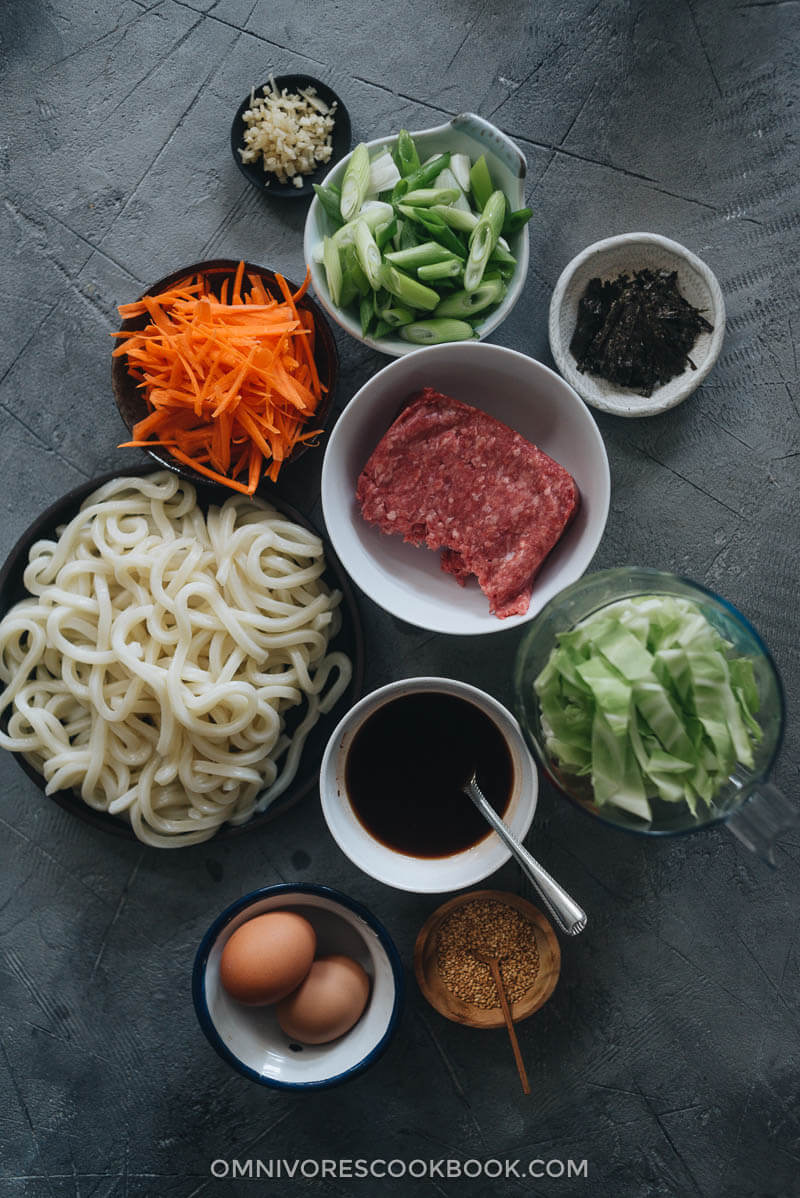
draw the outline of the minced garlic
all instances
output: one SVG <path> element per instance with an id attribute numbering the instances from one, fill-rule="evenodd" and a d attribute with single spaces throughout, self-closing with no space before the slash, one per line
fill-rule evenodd
<path id="1" fill-rule="evenodd" d="M 250 107 L 242 114 L 245 126 L 244 146 L 238 150 L 243 163 L 261 162 L 264 171 L 274 175 L 282 183 L 292 182 L 299 189 L 303 184 L 302 176 L 313 172 L 319 164 L 329 162 L 332 152 L 331 137 L 335 122 L 336 103 L 329 105 L 319 98 L 314 87 L 299 90 L 299 94 L 277 89 L 274 78 L 270 77 L 269 83 L 262 88 L 263 96 L 256 97 L 251 90 Z"/>

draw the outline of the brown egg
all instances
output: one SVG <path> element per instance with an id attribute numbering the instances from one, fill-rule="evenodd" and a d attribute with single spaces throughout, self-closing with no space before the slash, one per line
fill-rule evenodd
<path id="1" fill-rule="evenodd" d="M 281 1028 L 291 1039 L 307 1044 L 323 1044 L 340 1037 L 358 1021 L 366 1006 L 370 988 L 369 977 L 359 963 L 343 955 L 334 954 L 316 959 L 302 985 L 278 1004 L 276 1011 Z"/>
<path id="2" fill-rule="evenodd" d="M 261 1005 L 275 1003 L 298 987 L 309 972 L 316 949 L 316 934 L 310 923 L 300 915 L 287 911 L 271 911 L 248 920 L 233 932 L 224 947 L 220 962 L 220 980 L 227 993 L 240 1002 L 250 1005 Z"/>

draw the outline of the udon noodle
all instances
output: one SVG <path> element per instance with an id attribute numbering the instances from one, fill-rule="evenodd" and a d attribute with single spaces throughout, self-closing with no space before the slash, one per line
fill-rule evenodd
<path id="1" fill-rule="evenodd" d="M 203 514 L 192 486 L 167 472 L 113 480 L 91 494 L 56 539 L 34 543 L 23 578 L 29 597 L 16 604 L 0 622 L 0 711 L 10 708 L 7 733 L 0 733 L 0 746 L 22 754 L 45 777 L 47 793 L 72 788 L 93 808 L 128 819 L 138 838 L 151 845 L 171 847 L 204 841 L 226 820 L 238 825 L 269 806 L 295 778 L 305 739 L 321 713 L 329 712 L 349 684 L 352 669 L 345 653 L 328 651 L 329 639 L 338 631 L 340 592 L 329 590 L 321 579 L 325 566 L 321 539 L 265 504 L 238 495 Z M 305 708 L 291 735 L 285 728 L 285 711 L 305 702 Z"/>

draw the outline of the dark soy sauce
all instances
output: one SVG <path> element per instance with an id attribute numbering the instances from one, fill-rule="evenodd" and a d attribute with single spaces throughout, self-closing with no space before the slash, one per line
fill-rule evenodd
<path id="1" fill-rule="evenodd" d="M 345 784 L 349 801 L 360 822 L 373 837 L 395 851 L 422 858 L 445 857 L 464 850 L 484 839 L 492 831 L 461 788 L 475 770 L 480 788 L 494 809 L 502 816 L 509 803 L 514 781 L 513 764 L 507 742 L 495 722 L 470 701 L 439 692 L 414 693 L 389 701 L 372 713 L 355 735 L 346 759 Z"/>

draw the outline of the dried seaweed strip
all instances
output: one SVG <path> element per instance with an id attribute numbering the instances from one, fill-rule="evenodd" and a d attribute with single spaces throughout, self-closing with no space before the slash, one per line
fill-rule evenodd
<path id="1" fill-rule="evenodd" d="M 633 389 L 643 396 L 650 396 L 655 388 L 682 373 L 687 367 L 696 368 L 689 355 L 701 331 L 712 331 L 713 327 L 679 291 L 676 272 L 642 269 L 632 277 L 621 273 L 614 281 L 591 278 L 579 303 L 577 324 L 570 344 L 579 372 L 594 374 L 616 385 Z"/>

